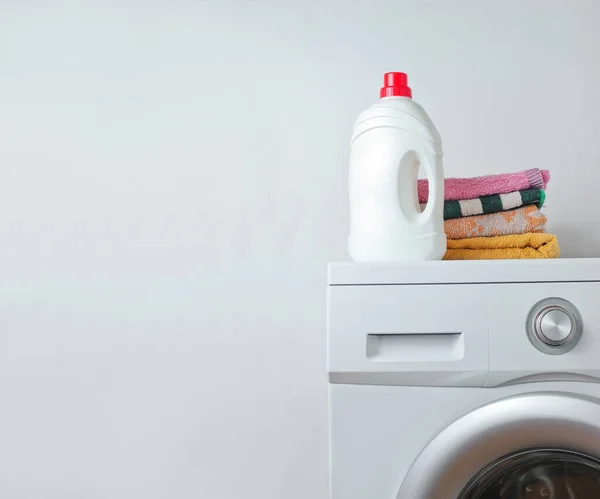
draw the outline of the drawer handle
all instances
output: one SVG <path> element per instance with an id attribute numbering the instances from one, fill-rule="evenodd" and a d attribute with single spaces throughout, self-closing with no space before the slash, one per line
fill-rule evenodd
<path id="1" fill-rule="evenodd" d="M 382 334 L 367 334 L 366 354 L 368 359 L 375 362 L 408 362 L 413 363 L 425 362 L 458 361 L 464 359 L 464 339 L 461 332 L 438 332 L 434 333 L 404 333 Z"/>

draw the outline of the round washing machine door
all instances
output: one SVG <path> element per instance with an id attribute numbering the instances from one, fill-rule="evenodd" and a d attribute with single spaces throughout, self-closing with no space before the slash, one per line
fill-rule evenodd
<path id="1" fill-rule="evenodd" d="M 397 495 L 397 499 L 588 499 L 600 498 L 600 399 L 566 393 L 540 392 L 512 396 L 483 406 L 463 416 L 444 429 L 421 452 L 407 474 Z"/>

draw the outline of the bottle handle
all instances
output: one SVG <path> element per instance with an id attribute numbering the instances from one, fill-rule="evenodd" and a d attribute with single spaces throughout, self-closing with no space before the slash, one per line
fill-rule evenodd
<path id="1" fill-rule="evenodd" d="M 425 224 L 430 219 L 435 209 L 441 201 L 443 204 L 444 190 L 444 179 L 439 176 L 436 177 L 437 163 L 438 158 L 434 155 L 428 152 L 425 156 L 421 158 L 421 163 L 424 168 L 428 183 L 428 198 L 426 206 L 420 217 Z"/>

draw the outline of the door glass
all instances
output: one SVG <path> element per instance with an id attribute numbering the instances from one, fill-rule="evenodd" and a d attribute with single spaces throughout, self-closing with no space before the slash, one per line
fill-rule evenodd
<path id="1" fill-rule="evenodd" d="M 525 451 L 502 458 L 483 469 L 467 486 L 457 499 L 600 499 L 600 460 L 574 452 L 550 449 Z"/>

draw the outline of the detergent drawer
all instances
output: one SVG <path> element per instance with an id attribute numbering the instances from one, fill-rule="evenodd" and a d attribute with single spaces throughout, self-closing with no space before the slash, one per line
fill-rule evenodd
<path id="1" fill-rule="evenodd" d="M 396 285 L 330 286 L 328 290 L 328 364 L 329 378 L 332 383 L 435 386 L 483 386 L 489 369 L 486 285 Z"/>

